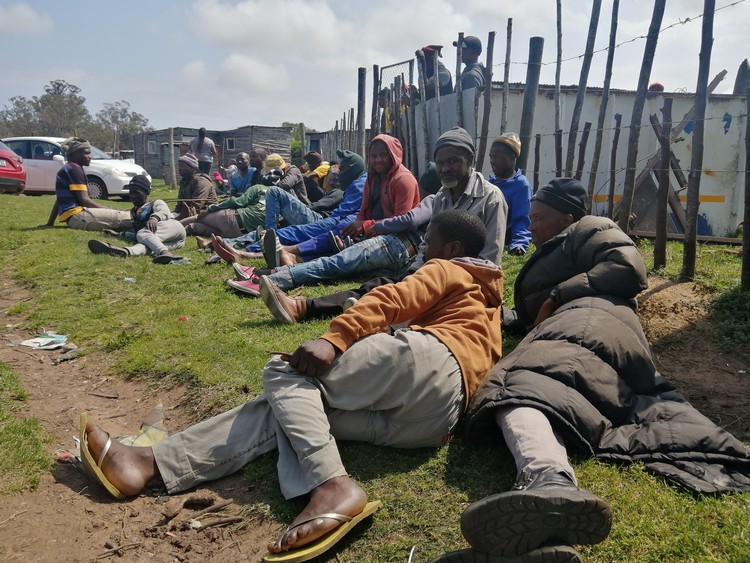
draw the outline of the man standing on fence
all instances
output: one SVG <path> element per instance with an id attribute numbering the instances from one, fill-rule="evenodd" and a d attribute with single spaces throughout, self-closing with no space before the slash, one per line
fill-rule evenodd
<path id="1" fill-rule="evenodd" d="M 461 53 L 462 61 L 465 65 L 464 69 L 461 73 L 459 79 L 462 90 L 467 90 L 475 88 L 484 88 L 486 81 L 486 69 L 482 63 L 478 62 L 478 58 L 482 51 L 482 43 L 476 36 L 465 36 L 461 44 Z M 458 42 L 454 40 L 453 45 L 458 47 Z"/>

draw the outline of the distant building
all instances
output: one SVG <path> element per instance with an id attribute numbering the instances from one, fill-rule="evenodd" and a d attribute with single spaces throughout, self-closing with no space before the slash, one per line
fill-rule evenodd
<path id="1" fill-rule="evenodd" d="M 251 126 L 253 125 L 225 131 L 208 130 L 206 135 L 215 142 L 218 154 L 217 164 L 224 166 L 240 152 L 246 152 L 255 147 L 265 148 L 268 152 L 281 154 L 288 161 L 291 156 L 291 127 Z M 152 177 L 162 179 L 168 182 L 171 176 L 171 165 L 170 153 L 174 161 L 187 151 L 189 141 L 198 136 L 198 129 L 181 127 L 172 128 L 173 144 L 170 151 L 170 128 L 137 134 L 133 137 L 135 156 L 135 162 L 145 168 Z"/>

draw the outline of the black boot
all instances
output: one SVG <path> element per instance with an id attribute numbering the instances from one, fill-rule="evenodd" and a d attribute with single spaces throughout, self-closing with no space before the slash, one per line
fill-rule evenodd
<path id="1" fill-rule="evenodd" d="M 472 547 L 481 552 L 506 556 L 522 555 L 547 545 L 563 544 L 568 545 L 593 544 L 603 541 L 611 530 L 612 510 L 608 504 L 593 494 L 574 485 L 568 477 L 560 473 L 549 471 L 537 474 L 522 474 L 511 491 L 487 497 L 469 506 L 461 516 L 462 533 Z"/>

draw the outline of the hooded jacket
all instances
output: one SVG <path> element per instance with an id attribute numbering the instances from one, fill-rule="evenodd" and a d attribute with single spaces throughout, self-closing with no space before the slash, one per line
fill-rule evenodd
<path id="1" fill-rule="evenodd" d="M 384 134 L 380 134 L 373 138 L 368 147 L 368 151 L 374 142 L 380 141 L 385 144 L 393 164 L 388 172 L 380 178 L 381 201 L 384 217 L 374 217 L 371 201 L 377 178 L 381 176 L 369 167 L 361 208 L 356 220 L 362 221 L 365 234 L 372 227 L 377 219 L 389 218 L 406 213 L 418 205 L 420 201 L 418 183 L 416 178 L 402 163 L 403 152 L 401 144 L 397 138 Z"/>
<path id="2" fill-rule="evenodd" d="M 433 259 L 399 283 L 383 285 L 363 296 L 356 305 L 331 321 L 330 330 L 321 337 L 343 352 L 359 339 L 379 332 L 390 325 L 409 322 L 409 328 L 430 333 L 441 341 L 452 353 L 461 368 L 467 403 L 477 389 L 491 367 L 501 357 L 500 310 L 503 288 L 503 272 L 493 263 L 479 258 L 459 258 L 451 260 Z"/>

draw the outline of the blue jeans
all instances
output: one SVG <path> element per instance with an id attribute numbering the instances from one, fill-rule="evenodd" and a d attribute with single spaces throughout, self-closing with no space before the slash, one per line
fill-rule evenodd
<path id="1" fill-rule="evenodd" d="M 322 257 L 309 262 L 291 266 L 283 266 L 269 277 L 281 290 L 288 290 L 301 285 L 312 284 L 330 280 L 336 280 L 363 274 L 367 274 L 371 277 L 386 275 L 394 277 L 399 275 L 407 269 L 412 259 L 404 243 L 395 235 L 388 234 L 372 237 L 347 248 L 332 256 Z"/>
<path id="2" fill-rule="evenodd" d="M 341 230 L 349 224 L 355 219 L 356 214 L 341 216 L 329 217 L 307 224 L 293 225 L 281 228 L 276 231 L 277 236 L 282 245 L 295 245 L 325 234 L 332 230 Z M 257 240 L 256 232 L 253 231 L 239 237 L 225 240 L 229 244 L 242 243 L 246 244 L 246 250 L 253 252 L 260 252 L 260 247 Z"/>
<path id="3" fill-rule="evenodd" d="M 281 215 L 288 225 L 301 225 L 315 222 L 323 218 L 322 215 L 312 210 L 293 195 L 273 185 L 266 193 L 265 198 L 266 211 L 265 209 L 265 229 L 278 228 L 278 216 Z"/>

